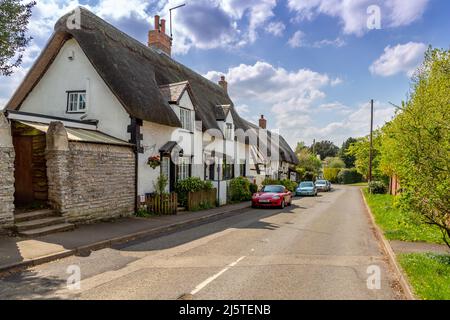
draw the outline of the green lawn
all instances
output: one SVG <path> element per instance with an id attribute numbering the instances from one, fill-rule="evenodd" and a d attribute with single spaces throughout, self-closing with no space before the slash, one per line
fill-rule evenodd
<path id="1" fill-rule="evenodd" d="M 450 255 L 441 255 L 429 253 L 415 253 L 413 254 L 399 254 L 398 259 L 402 267 L 405 271 L 408 277 L 409 281 L 413 287 L 415 293 L 419 298 L 427 300 L 450 300 Z"/>
<path id="2" fill-rule="evenodd" d="M 443 244 L 442 235 L 438 227 L 429 225 L 422 223 L 418 217 L 413 214 L 404 211 L 394 207 L 394 196 L 386 194 L 384 195 L 377 195 L 369 194 L 365 188 L 364 194 L 377 223 L 383 231 L 386 238 L 390 240 L 398 240 L 414 242 L 422 241 L 425 242 Z"/>

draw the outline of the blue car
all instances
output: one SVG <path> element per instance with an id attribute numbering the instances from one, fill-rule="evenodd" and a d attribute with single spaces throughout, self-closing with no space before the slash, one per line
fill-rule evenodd
<path id="1" fill-rule="evenodd" d="M 299 196 L 317 196 L 318 191 L 313 181 L 305 181 L 300 183 L 296 190 L 296 195 Z"/>

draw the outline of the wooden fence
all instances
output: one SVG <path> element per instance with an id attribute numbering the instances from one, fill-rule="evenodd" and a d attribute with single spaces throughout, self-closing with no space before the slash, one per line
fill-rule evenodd
<path id="1" fill-rule="evenodd" d="M 210 189 L 212 190 L 193 192 L 188 193 L 187 207 L 188 211 L 197 211 L 197 210 L 210 208 L 216 206 L 217 194 L 217 189 Z"/>
<path id="2" fill-rule="evenodd" d="M 146 195 L 144 204 L 148 212 L 151 213 L 163 215 L 173 215 L 177 213 L 178 203 L 177 193 L 169 193 L 171 194 L 155 195 Z"/>

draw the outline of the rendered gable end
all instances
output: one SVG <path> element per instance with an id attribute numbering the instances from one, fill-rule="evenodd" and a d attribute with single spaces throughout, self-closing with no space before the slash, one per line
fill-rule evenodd
<path id="1" fill-rule="evenodd" d="M 127 141 L 131 138 L 127 131 L 127 127 L 130 123 L 130 116 L 99 75 L 86 56 L 76 40 L 70 39 L 65 43 L 52 63 L 36 85 L 23 102 L 18 110 L 20 111 L 79 120 L 83 114 L 75 114 L 67 113 L 67 91 L 72 91 L 85 90 L 87 95 L 87 108 L 84 119 L 99 120 L 98 129 L 103 132 L 123 140 Z M 68 57 L 73 57 L 72 61 Z"/>

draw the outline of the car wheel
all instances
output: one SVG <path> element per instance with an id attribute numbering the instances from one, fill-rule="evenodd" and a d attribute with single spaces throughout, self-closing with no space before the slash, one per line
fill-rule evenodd
<path id="1" fill-rule="evenodd" d="M 283 209 L 285 208 L 285 202 L 286 201 L 282 200 L 280 208 Z"/>

